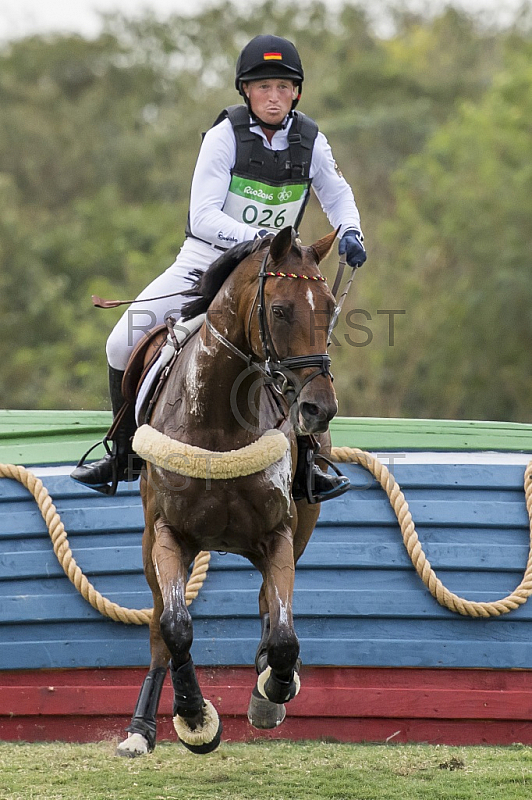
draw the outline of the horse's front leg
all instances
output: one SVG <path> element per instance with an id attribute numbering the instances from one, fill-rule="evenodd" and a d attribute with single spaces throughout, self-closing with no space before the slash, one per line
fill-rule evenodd
<path id="1" fill-rule="evenodd" d="M 160 699 L 171 655 L 161 635 L 159 620 L 164 608 L 162 597 L 154 567 L 152 553 L 154 538 L 153 515 L 149 513 L 149 502 L 145 499 L 148 511 L 146 518 L 151 521 L 146 525 L 143 537 L 143 559 L 145 575 L 153 596 L 153 613 L 150 622 L 150 643 L 151 659 L 150 668 L 141 687 L 131 722 L 127 729 L 128 737 L 117 746 L 117 756 L 138 757 L 153 751 L 156 745 L 157 713 Z"/>
<path id="2" fill-rule="evenodd" d="M 257 684 L 253 692 L 248 712 L 250 723 L 259 728 L 271 728 L 280 724 L 286 715 L 284 704 L 293 698 L 299 691 L 298 663 L 299 645 L 293 625 L 292 603 L 295 570 L 291 529 L 287 526 L 273 534 L 267 554 L 259 566 L 264 576 L 260 599 L 262 623 L 262 633 L 256 660 L 258 676 Z"/>
<path id="3" fill-rule="evenodd" d="M 188 569 L 196 553 L 188 551 L 180 546 L 171 528 L 165 521 L 158 519 L 154 524 L 154 541 L 152 557 L 155 572 L 160 589 L 163 608 L 159 622 L 161 635 L 171 657 L 170 670 L 174 691 L 174 726 L 182 743 L 194 753 L 203 754 L 216 749 L 220 742 L 222 726 L 217 713 L 210 701 L 204 699 L 199 686 L 190 652 L 193 638 L 192 620 L 185 601 L 185 594 Z"/>

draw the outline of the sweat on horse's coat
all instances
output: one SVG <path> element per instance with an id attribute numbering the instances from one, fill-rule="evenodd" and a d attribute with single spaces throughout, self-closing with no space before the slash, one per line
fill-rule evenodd
<path id="1" fill-rule="evenodd" d="M 165 366 L 169 363 L 175 352 L 175 346 L 169 335 L 166 343 L 162 348 L 159 356 L 150 369 L 143 381 L 138 392 L 135 405 L 135 410 L 137 423 L 140 423 L 142 419 L 142 411 L 147 401 L 153 386 Z M 203 323 L 205 318 L 205 314 L 201 314 L 196 317 L 185 321 L 181 317 L 176 323 L 174 327 L 174 334 L 178 345 L 182 344 L 188 336 L 192 335 L 195 331 L 199 329 Z"/>
<path id="2" fill-rule="evenodd" d="M 146 424 L 138 428 L 133 439 L 133 449 L 146 460 L 164 469 L 189 477 L 203 479 L 228 479 L 242 477 L 260 472 L 280 460 L 288 450 L 289 444 L 287 437 L 281 431 L 273 430 L 266 431 L 258 440 L 242 448 L 225 452 L 212 451 L 177 441 Z"/>

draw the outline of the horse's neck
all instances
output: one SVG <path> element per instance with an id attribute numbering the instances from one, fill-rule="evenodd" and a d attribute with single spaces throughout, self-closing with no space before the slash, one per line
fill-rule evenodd
<path id="1" fill-rule="evenodd" d="M 254 440 L 261 432 L 252 406 L 259 373 L 246 368 L 245 362 L 214 337 L 204 324 L 191 348 L 183 354 L 183 362 L 177 364 L 174 379 L 168 386 L 165 406 L 175 403 L 176 396 L 182 398 L 172 421 L 168 418 L 169 426 L 176 425 L 176 438 L 183 438 L 193 444 L 210 449 L 233 449 L 244 446 Z M 224 309 L 212 314 L 212 323 L 220 333 L 239 349 L 247 349 L 243 327 L 229 301 Z"/>

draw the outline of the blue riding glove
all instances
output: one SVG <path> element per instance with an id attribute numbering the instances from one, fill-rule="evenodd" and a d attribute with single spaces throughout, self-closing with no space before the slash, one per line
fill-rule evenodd
<path id="1" fill-rule="evenodd" d="M 361 265 L 366 261 L 367 257 L 366 251 L 363 244 L 363 236 L 360 231 L 353 229 L 348 229 L 343 235 L 339 244 L 339 255 L 346 254 L 346 260 L 348 265 L 353 268 Z"/>

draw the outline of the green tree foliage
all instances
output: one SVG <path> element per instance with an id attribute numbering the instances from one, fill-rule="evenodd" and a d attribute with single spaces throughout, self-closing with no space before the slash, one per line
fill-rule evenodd
<path id="1" fill-rule="evenodd" d="M 507 68 L 497 75 L 493 85 L 478 104 L 464 103 L 454 117 L 433 135 L 420 155 L 410 158 L 396 175 L 397 213 L 387 227 L 387 243 L 391 252 L 398 252 L 396 293 L 410 313 L 400 352 L 386 359 L 396 378 L 394 383 L 400 408 L 407 414 L 505 419 L 530 421 L 530 395 L 532 391 L 532 284 L 531 280 L 532 208 L 532 84 L 531 49 L 508 58 Z"/>
<path id="2" fill-rule="evenodd" d="M 295 7 L 267 0 L 249 12 L 227 2 L 189 17 L 175 15 L 162 22 L 148 14 L 134 21 L 120 16 L 107 18 L 104 32 L 93 41 L 77 36 L 31 37 L 5 44 L 0 52 L 0 405 L 23 408 L 106 408 L 105 338 L 121 312 L 94 310 L 89 295 L 131 297 L 171 263 L 183 240 L 190 183 L 202 131 L 208 128 L 224 104 L 238 101 L 233 85 L 235 57 L 251 36 L 268 30 L 296 41 L 307 72 L 301 109 L 318 120 L 348 181 L 353 185 L 363 217 L 370 259 L 358 276 L 332 349 L 341 414 L 525 418 L 529 390 L 530 292 L 527 282 L 530 216 L 530 73 L 530 39 L 526 27 L 494 31 L 484 29 L 471 17 L 450 7 L 435 17 L 395 11 L 389 35 L 379 37 L 363 7 L 346 5 L 334 13 L 321 1 Z M 317 203 L 312 201 L 301 232 L 304 242 L 316 239 L 330 229 Z M 325 269 L 332 275 L 334 258 Z"/>

